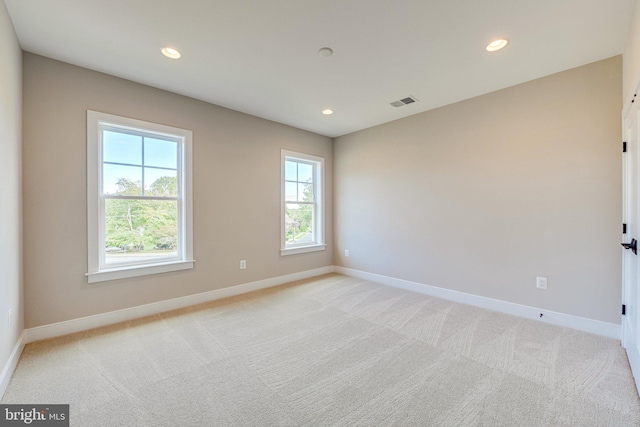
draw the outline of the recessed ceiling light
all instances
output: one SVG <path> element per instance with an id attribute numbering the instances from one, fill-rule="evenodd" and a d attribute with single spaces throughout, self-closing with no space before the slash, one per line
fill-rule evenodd
<path id="1" fill-rule="evenodd" d="M 174 59 L 180 59 L 182 55 L 179 51 L 173 48 L 169 47 L 165 47 L 161 49 L 162 54 L 169 58 Z"/>
<path id="2" fill-rule="evenodd" d="M 493 41 L 486 46 L 486 50 L 490 52 L 496 51 L 501 49 L 505 47 L 509 42 L 505 39 L 498 39 Z"/>
<path id="3" fill-rule="evenodd" d="M 324 109 L 322 112 L 322 114 L 327 115 L 331 115 L 335 112 L 331 109 Z"/>
<path id="4" fill-rule="evenodd" d="M 318 54 L 323 57 L 328 57 L 332 55 L 333 54 L 333 50 L 331 48 L 327 47 L 324 47 L 319 49 Z"/>

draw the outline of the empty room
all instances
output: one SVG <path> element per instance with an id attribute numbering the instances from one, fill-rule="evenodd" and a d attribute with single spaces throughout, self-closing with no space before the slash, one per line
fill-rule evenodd
<path id="1" fill-rule="evenodd" d="M 338 1 L 0 0 L 0 425 L 145 426 L 640 426 L 640 331 L 637 240 L 640 235 L 640 0 Z"/>

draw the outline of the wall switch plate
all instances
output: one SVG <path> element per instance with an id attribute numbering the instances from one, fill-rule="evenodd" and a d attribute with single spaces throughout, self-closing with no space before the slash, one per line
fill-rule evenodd
<path id="1" fill-rule="evenodd" d="M 345 257 L 349 257 L 350 256 L 349 254 L 349 250 L 346 250 L 344 251 Z"/>
<path id="2" fill-rule="evenodd" d="M 537 278 L 536 276 L 536 287 L 540 289 L 547 289 L 547 278 L 538 276 Z"/>
<path id="3" fill-rule="evenodd" d="M 241 260 L 240 263 L 240 269 L 246 269 L 246 260 Z"/>

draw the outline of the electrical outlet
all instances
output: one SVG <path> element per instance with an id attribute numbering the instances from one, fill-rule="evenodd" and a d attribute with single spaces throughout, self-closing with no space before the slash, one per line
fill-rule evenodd
<path id="1" fill-rule="evenodd" d="M 246 269 L 246 260 L 241 260 L 240 263 L 240 269 Z"/>
<path id="2" fill-rule="evenodd" d="M 547 278 L 538 276 L 537 278 L 536 276 L 536 287 L 540 289 L 547 289 Z"/>
<path id="3" fill-rule="evenodd" d="M 349 251 L 348 249 L 344 251 L 345 257 L 349 257 L 350 256 Z"/>

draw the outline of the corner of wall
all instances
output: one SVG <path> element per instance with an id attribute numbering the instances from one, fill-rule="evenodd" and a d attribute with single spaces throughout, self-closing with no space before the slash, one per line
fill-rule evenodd
<path id="1" fill-rule="evenodd" d="M 0 99 L 0 133 L 4 136 L 0 142 L 0 180 L 3 184 L 3 203 L 0 207 L 0 233 L 2 244 L 0 251 L 0 323 L 0 397 L 3 395 L 12 373 L 16 366 L 24 344 L 24 303 L 22 234 L 22 51 L 5 3 L 0 2 L 0 53 L 4 59 L 0 63 L 0 91 L 3 95 Z"/>

